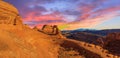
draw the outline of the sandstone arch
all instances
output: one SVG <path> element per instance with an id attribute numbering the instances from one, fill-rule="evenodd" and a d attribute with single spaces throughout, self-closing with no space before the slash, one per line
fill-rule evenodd
<path id="1" fill-rule="evenodd" d="M 50 25 L 44 25 L 42 29 L 43 32 L 50 35 L 56 35 L 60 33 L 59 31 L 60 31 L 57 26 L 58 25 L 52 25 L 54 26 Z"/>

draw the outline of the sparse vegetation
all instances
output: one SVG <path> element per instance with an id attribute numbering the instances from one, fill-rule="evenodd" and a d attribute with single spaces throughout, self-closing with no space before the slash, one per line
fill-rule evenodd
<path id="1" fill-rule="evenodd" d="M 77 52 L 77 55 L 80 54 L 78 55 L 86 58 L 103 58 L 101 56 L 90 51 L 85 49 L 77 44 L 77 43 L 71 41 L 65 40 L 63 44 L 60 45 L 65 49 L 61 49 L 63 50 L 63 54 L 61 53 L 60 53 L 63 57 L 66 53 L 64 55 L 64 51 L 69 50 L 66 52 L 70 51 L 74 51 Z M 61 52 L 61 51 L 60 50 L 60 52 Z M 69 54 L 68 53 L 68 55 L 69 55 Z M 74 54 L 73 53 L 73 55 L 74 55 Z"/>
<path id="2" fill-rule="evenodd" d="M 79 54 L 80 53 L 72 48 L 60 48 L 59 54 L 58 58 L 86 58 L 84 56 Z"/>

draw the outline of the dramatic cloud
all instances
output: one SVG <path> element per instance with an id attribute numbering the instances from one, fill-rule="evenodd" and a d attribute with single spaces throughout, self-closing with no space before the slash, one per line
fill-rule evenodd
<path id="1" fill-rule="evenodd" d="M 32 25 L 30 24 L 35 25 L 37 25 L 35 26 L 42 24 L 40 25 L 49 24 L 56 24 L 56 25 L 60 23 L 65 23 L 64 18 L 61 14 L 62 13 L 56 12 L 54 12 L 49 14 L 41 15 L 36 13 L 38 12 L 31 12 L 33 13 L 29 13 L 25 18 L 22 18 L 25 20 L 23 20 L 25 23 L 26 24 Z"/>
<path id="2" fill-rule="evenodd" d="M 86 28 L 90 28 L 94 27 L 99 24 L 107 20 L 109 20 L 117 16 L 120 16 L 120 15 L 117 14 L 119 13 L 114 13 L 110 14 L 101 16 L 97 16 L 96 18 L 81 20 L 83 21 L 74 22 L 67 24 L 70 26 L 65 29 L 67 30 L 71 30 L 79 28 L 77 27 Z"/>
<path id="3" fill-rule="evenodd" d="M 55 24 L 60 26 L 60 27 L 64 26 L 64 29 L 69 29 L 69 30 L 81 28 L 91 28 L 107 20 L 111 20 L 109 19 L 120 16 L 120 4 L 119 0 L 4 0 L 6 1 L 10 3 L 11 3 L 17 7 L 20 13 L 20 14 L 22 17 L 25 24 L 29 24 L 31 26 L 39 26 L 39 27 L 45 24 Z"/>

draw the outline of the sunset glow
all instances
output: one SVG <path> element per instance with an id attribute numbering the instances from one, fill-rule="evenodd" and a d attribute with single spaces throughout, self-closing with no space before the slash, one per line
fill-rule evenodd
<path id="1" fill-rule="evenodd" d="M 15 1 L 11 0 L 4 0 L 12 4 L 17 7 L 19 11 L 21 16 L 22 16 L 22 21 L 23 19 L 24 23 L 29 25 L 33 27 L 36 26 L 40 27 L 45 24 L 48 24 L 57 25 L 61 28 L 59 29 L 68 30 L 72 30 L 82 28 L 99 29 L 107 29 L 120 28 L 120 26 L 117 25 L 120 25 L 120 4 L 119 0 L 13 0 Z M 112 27 L 111 25 L 112 23 Z"/>

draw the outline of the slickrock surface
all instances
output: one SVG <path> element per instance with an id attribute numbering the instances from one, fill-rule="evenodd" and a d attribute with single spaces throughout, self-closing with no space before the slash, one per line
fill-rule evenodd
<path id="1" fill-rule="evenodd" d="M 10 4 L 5 2 L 1 0 L 0 1 L 0 24 L 16 24 L 16 22 L 18 22 L 19 21 L 18 25 L 20 23 L 21 23 L 19 20 L 20 18 L 18 11 L 15 7 Z"/>
<path id="2" fill-rule="evenodd" d="M 25 25 L 23 24 L 22 23 L 21 17 L 20 17 L 16 8 L 10 4 L 5 2 L 1 0 L 0 1 L 0 58 L 57 58 L 58 52 L 57 54 L 58 49 L 58 45 L 55 44 L 51 41 L 53 40 L 47 40 L 51 38 L 51 37 L 43 33 L 41 33 L 32 29 L 31 29 Z"/>

